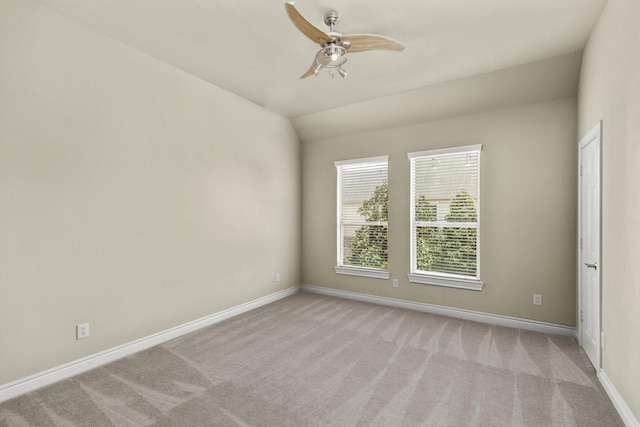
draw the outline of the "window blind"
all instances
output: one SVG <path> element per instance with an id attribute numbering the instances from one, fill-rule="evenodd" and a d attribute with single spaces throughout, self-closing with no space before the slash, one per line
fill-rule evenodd
<path id="1" fill-rule="evenodd" d="M 454 278 L 479 278 L 479 237 L 480 179 L 479 175 L 481 145 L 441 150 L 436 150 L 409 154 L 411 169 L 411 237 L 412 273 L 443 275 Z"/>
<path id="2" fill-rule="evenodd" d="M 388 156 L 336 162 L 338 174 L 338 222 L 338 266 L 349 266 L 370 268 L 387 269 L 388 263 L 387 241 L 388 221 Z"/>

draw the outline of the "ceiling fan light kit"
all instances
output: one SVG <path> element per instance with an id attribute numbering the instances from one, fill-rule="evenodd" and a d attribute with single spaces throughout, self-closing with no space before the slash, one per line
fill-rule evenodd
<path id="1" fill-rule="evenodd" d="M 404 46 L 397 41 L 384 36 L 363 34 L 343 36 L 341 33 L 334 31 L 334 26 L 339 22 L 339 15 L 337 11 L 331 10 L 324 14 L 324 23 L 329 26 L 330 32 L 326 33 L 314 26 L 301 15 L 297 10 L 294 2 L 289 2 L 284 4 L 288 15 L 294 25 L 306 36 L 314 42 L 319 44 L 321 48 L 317 53 L 311 66 L 300 78 L 305 78 L 311 75 L 317 76 L 322 69 L 327 69 L 332 78 L 335 77 L 334 69 L 344 79 L 348 73 L 341 66 L 347 61 L 346 52 L 358 52 L 368 50 L 391 50 L 400 51 L 404 50 Z"/>
<path id="2" fill-rule="evenodd" d="M 341 66 L 347 61 L 346 50 L 344 47 L 336 45 L 330 45 L 323 48 L 317 53 L 315 58 L 316 64 L 313 73 L 314 77 L 318 75 L 321 69 L 325 68 L 329 70 L 329 74 L 333 77 L 336 77 L 332 70 L 335 69 L 343 78 L 347 76 L 347 72 Z"/>

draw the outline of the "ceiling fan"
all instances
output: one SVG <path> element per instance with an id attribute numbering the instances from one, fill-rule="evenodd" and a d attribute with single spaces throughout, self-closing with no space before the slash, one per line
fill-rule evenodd
<path id="1" fill-rule="evenodd" d="M 329 32 L 325 33 L 313 25 L 302 16 L 295 7 L 294 1 L 285 4 L 285 8 L 289 17 L 295 26 L 306 36 L 314 42 L 319 44 L 321 48 L 317 53 L 311 67 L 299 78 L 303 79 L 312 75 L 317 76 L 322 69 L 327 68 L 331 76 L 335 78 L 334 69 L 343 78 L 347 76 L 347 72 L 341 67 L 347 60 L 346 53 L 357 52 L 369 50 L 383 50 L 404 51 L 404 46 L 399 42 L 386 36 L 364 34 L 346 35 L 334 31 L 334 26 L 339 22 L 339 14 L 334 10 L 328 11 L 324 16 L 324 22 L 329 28 Z"/>

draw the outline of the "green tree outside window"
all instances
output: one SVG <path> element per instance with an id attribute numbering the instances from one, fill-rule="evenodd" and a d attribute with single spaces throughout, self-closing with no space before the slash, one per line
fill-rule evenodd
<path id="1" fill-rule="evenodd" d="M 366 225 L 360 227 L 356 232 L 356 236 L 351 245 L 351 254 L 345 257 L 345 264 L 386 269 L 388 266 L 388 246 L 387 241 L 388 233 L 387 226 L 379 225 Z M 384 222 L 388 221 L 388 183 L 385 182 L 376 187 L 372 195 L 368 200 L 364 201 L 362 206 L 358 208 L 358 212 L 366 221 L 377 222 Z"/>
<path id="2" fill-rule="evenodd" d="M 477 232 L 476 228 L 458 227 L 417 226 L 416 231 L 416 261 L 418 270 L 449 273 L 471 276 L 475 276 L 477 271 Z M 450 213 L 445 217 L 445 221 L 452 223 L 458 222 L 471 223 L 477 222 L 478 218 L 474 201 L 466 190 L 462 190 L 451 200 L 449 205 Z M 415 221 L 437 222 L 437 207 L 422 195 L 416 200 L 415 213 Z"/>

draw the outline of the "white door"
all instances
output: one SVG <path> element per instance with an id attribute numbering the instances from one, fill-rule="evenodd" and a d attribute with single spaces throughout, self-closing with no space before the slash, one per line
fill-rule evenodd
<path id="1" fill-rule="evenodd" d="M 579 196 L 580 260 L 579 274 L 580 286 L 579 290 L 580 322 L 579 327 L 581 345 L 597 371 L 600 367 L 600 301 L 601 297 L 600 282 L 600 178 L 600 160 L 601 126 L 600 122 L 580 140 L 580 165 Z"/>

